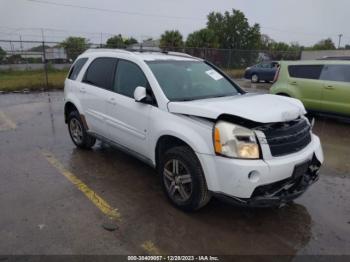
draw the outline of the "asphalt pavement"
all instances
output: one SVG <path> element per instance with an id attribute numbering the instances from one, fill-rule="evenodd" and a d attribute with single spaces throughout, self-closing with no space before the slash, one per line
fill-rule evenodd
<path id="1" fill-rule="evenodd" d="M 154 170 L 136 159 L 100 142 L 90 152 L 77 149 L 70 140 L 63 116 L 63 92 L 57 92 L 0 95 L 0 200 L 0 254 L 199 254 L 228 255 L 265 254 L 275 255 L 324 254 L 350 254 L 350 123 L 318 116 L 314 130 L 321 138 L 325 154 L 325 164 L 321 171 L 321 179 L 292 205 L 277 209 L 253 209 L 239 208 L 214 199 L 206 207 L 195 213 L 185 213 L 171 206 L 164 196 Z M 243 84 L 248 91 L 267 92 L 269 86 L 251 85 L 246 80 Z"/>

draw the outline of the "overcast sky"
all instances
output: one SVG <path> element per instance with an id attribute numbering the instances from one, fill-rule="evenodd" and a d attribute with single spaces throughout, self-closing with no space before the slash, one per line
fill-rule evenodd
<path id="1" fill-rule="evenodd" d="M 169 29 L 179 29 L 186 37 L 189 32 L 205 27 L 207 14 L 212 11 L 224 12 L 233 8 L 243 11 L 249 20 L 250 24 L 259 23 L 262 27 L 261 31 L 276 40 L 288 42 L 296 41 L 303 45 L 310 45 L 323 38 L 331 37 L 338 44 L 338 34 L 343 33 L 342 45 L 350 43 L 350 29 L 349 24 L 350 0 L 199 0 L 70 0 L 0 0 L 0 39 L 13 39 L 18 40 L 21 33 L 23 40 L 41 39 L 40 28 L 44 28 L 45 40 L 59 41 L 69 35 L 79 35 L 89 38 L 91 42 L 100 43 L 100 32 L 103 32 L 103 41 L 112 34 L 121 34 L 127 36 L 132 36 L 140 40 L 150 37 L 158 38 L 163 31 Z M 51 3 L 88 7 L 93 9 L 54 5 Z M 93 10 L 97 7 L 101 10 Z"/>

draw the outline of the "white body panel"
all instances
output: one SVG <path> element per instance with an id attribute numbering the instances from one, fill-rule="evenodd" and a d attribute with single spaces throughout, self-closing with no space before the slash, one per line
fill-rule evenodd
<path id="1" fill-rule="evenodd" d="M 142 155 L 147 156 L 148 149 L 147 144 L 148 127 L 150 115 L 151 105 L 144 104 L 136 102 L 131 98 L 108 91 L 109 93 L 109 99 L 107 103 L 107 114 L 106 123 L 108 130 L 108 138 Z"/>
<path id="2" fill-rule="evenodd" d="M 170 112 L 183 114 L 194 115 L 213 119 L 217 119 L 220 115 L 225 114 L 233 115 L 257 122 L 262 123 L 266 123 L 281 122 L 293 120 L 306 113 L 305 109 L 299 100 L 278 96 L 266 94 L 265 95 L 251 94 L 245 94 L 247 95 L 219 98 L 185 102 L 169 102 L 168 107 Z"/>
<path id="3" fill-rule="evenodd" d="M 312 158 L 315 153 L 320 162 L 323 163 L 323 153 L 319 139 L 314 134 L 310 144 L 300 152 L 281 157 L 272 157 L 268 147 L 262 143 L 262 151 L 263 159 L 257 160 L 241 160 L 222 157 L 215 154 L 213 144 L 213 131 L 214 121 L 205 120 L 204 118 L 216 120 L 221 114 L 227 114 L 262 123 L 268 123 L 288 121 L 304 115 L 306 111 L 300 101 L 293 99 L 268 95 L 239 95 L 231 97 L 183 102 L 171 102 L 167 99 L 145 60 L 174 59 L 185 60 L 189 58 L 162 55 L 138 54 L 120 51 L 100 51 L 98 52 L 87 52 L 80 56 L 89 58 L 80 73 L 76 81 L 66 80 L 65 87 L 65 101 L 73 103 L 86 118 L 88 126 L 91 130 L 141 155 L 155 166 L 156 162 L 156 146 L 159 139 L 163 136 L 173 136 L 182 140 L 192 148 L 201 162 L 207 184 L 209 190 L 240 198 L 249 198 L 254 190 L 258 186 L 275 182 L 292 176 L 294 166 Z M 134 62 L 142 69 L 152 89 L 158 105 L 154 106 L 137 102 L 128 97 L 81 83 L 84 74 L 89 64 L 97 57 L 112 57 L 124 59 Z M 248 175 L 252 170 L 260 173 L 258 181 L 253 182 L 249 180 Z"/>

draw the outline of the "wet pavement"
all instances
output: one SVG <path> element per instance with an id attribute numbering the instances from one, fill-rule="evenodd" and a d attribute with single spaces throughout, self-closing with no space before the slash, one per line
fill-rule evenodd
<path id="1" fill-rule="evenodd" d="M 0 254 L 210 254 L 216 255 L 249 254 L 275 254 L 285 255 L 312 254 L 350 254 L 350 123 L 324 118 L 317 118 L 315 131 L 322 139 L 326 161 L 321 173 L 321 179 L 292 205 L 279 209 L 264 209 L 256 210 L 239 208 L 214 199 L 206 207 L 195 213 L 185 213 L 171 206 L 164 196 L 154 170 L 141 162 L 107 145 L 99 143 L 90 151 L 77 150 L 70 140 L 63 116 L 63 92 L 42 93 L 0 95 L 0 237 Z M 114 231 L 108 231 L 102 226 L 112 221 L 48 161 L 43 152 L 49 152 L 72 174 L 119 212 L 121 218 L 114 222 Z M 248 90 L 263 92 L 267 90 L 259 85 Z"/>

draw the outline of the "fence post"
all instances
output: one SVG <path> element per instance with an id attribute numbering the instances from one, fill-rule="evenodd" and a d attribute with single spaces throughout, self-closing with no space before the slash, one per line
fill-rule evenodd
<path id="1" fill-rule="evenodd" d="M 231 58 L 232 54 L 232 50 L 230 47 L 229 52 L 229 53 L 227 61 L 227 69 L 230 69 L 231 65 Z"/>
<path id="2" fill-rule="evenodd" d="M 45 43 L 43 40 L 42 45 L 43 51 L 44 67 L 44 71 L 46 84 L 46 88 L 48 88 L 49 85 L 48 80 L 48 72 L 47 63 L 46 54 L 45 47 Z"/>

